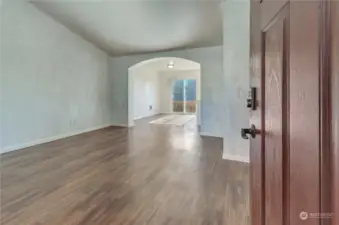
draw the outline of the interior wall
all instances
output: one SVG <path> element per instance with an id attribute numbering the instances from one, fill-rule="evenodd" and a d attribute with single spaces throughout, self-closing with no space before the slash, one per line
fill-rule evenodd
<path id="1" fill-rule="evenodd" d="M 222 51 L 222 46 L 217 46 L 215 47 L 211 47 L 172 51 L 147 54 L 143 54 L 120 57 L 111 57 L 109 63 L 109 72 L 112 78 L 113 97 L 112 102 L 114 106 L 113 119 L 114 123 L 118 125 L 125 125 L 129 124 L 128 117 L 128 90 L 130 86 L 128 76 L 128 69 L 132 66 L 140 62 L 154 58 L 165 57 L 174 57 L 188 59 L 200 63 L 201 67 L 201 134 L 220 137 L 224 134 L 222 133 L 223 126 L 222 122 L 224 117 L 223 112 L 224 99 L 223 94 L 223 74 Z"/>
<path id="2" fill-rule="evenodd" d="M 112 103 L 111 98 L 112 83 L 108 74 L 108 56 L 103 52 L 73 33 L 65 27 L 41 12 L 25 0 L 3 0 L 1 8 L 1 114 L 1 127 L 1 152 L 9 151 L 72 134 L 105 126 L 111 124 Z"/>
<path id="3" fill-rule="evenodd" d="M 133 90 L 134 100 L 133 102 L 134 106 L 134 119 L 138 119 L 141 118 L 155 115 L 160 113 L 160 96 L 159 81 L 159 77 L 157 72 L 151 68 L 146 67 L 139 67 L 132 70 L 133 75 L 134 79 L 133 86 L 134 92 Z"/>
<path id="4" fill-rule="evenodd" d="M 224 131 L 223 135 L 224 139 L 224 146 L 223 157 L 226 159 L 231 159 L 248 162 L 249 160 L 249 141 L 242 139 L 240 134 L 241 128 L 245 128 L 249 127 L 249 110 L 246 106 L 246 99 L 248 98 L 249 88 L 250 66 L 250 0 L 243 1 L 231 0 L 225 0 L 223 6 L 223 31 L 224 33 L 223 38 L 224 46 L 223 44 L 224 87 L 223 102 L 225 103 L 224 124 Z"/>

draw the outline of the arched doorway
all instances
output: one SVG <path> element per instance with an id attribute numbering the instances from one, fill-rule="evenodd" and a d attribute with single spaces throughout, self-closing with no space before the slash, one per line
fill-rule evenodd
<path id="1" fill-rule="evenodd" d="M 190 60 L 174 57 L 159 57 L 146 60 L 135 64 L 128 69 L 128 127 L 134 126 L 134 120 L 137 119 L 158 114 L 169 113 L 195 113 L 197 118 L 197 126 L 201 124 L 200 108 L 201 102 L 201 68 L 200 63 Z M 182 97 L 185 102 L 181 107 L 182 102 L 176 101 L 173 91 L 176 83 L 194 84 L 195 90 L 195 94 Z M 140 76 L 145 76 L 152 77 L 152 82 L 142 84 L 143 86 L 141 90 L 137 91 L 136 86 L 140 86 Z M 157 82 L 158 87 L 155 87 L 155 82 Z M 177 109 L 182 109 L 181 112 Z"/>

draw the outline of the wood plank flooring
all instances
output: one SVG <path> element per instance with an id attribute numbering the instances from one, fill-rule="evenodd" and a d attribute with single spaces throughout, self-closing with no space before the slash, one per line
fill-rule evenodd
<path id="1" fill-rule="evenodd" d="M 129 129 L 112 127 L 64 139 L 1 155 L 1 225 L 8 225 L 249 225 L 249 169 L 247 164 L 221 160 L 222 140 L 218 138 L 200 137 L 192 126 L 180 127 L 165 125 L 148 124 L 154 117 L 137 121 L 137 127 Z"/>

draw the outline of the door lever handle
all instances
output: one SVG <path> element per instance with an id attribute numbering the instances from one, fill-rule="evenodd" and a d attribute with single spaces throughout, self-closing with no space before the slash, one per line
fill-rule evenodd
<path id="1" fill-rule="evenodd" d="M 251 127 L 252 128 L 242 128 L 241 131 L 241 135 L 243 139 L 248 139 L 250 138 L 246 135 L 248 134 L 253 138 L 257 137 L 256 136 L 257 130 L 256 132 L 256 128 L 253 124 Z"/>

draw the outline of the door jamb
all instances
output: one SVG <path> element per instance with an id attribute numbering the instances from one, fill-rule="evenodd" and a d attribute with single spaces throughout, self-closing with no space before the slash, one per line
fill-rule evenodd
<path id="1" fill-rule="evenodd" d="M 334 194 L 332 188 L 332 179 L 335 179 L 333 175 L 333 168 L 332 154 L 334 153 L 332 147 L 332 98 L 331 94 L 332 90 L 331 79 L 331 52 L 331 21 L 330 0 L 320 0 L 319 21 L 320 26 L 319 35 L 319 63 L 320 67 L 319 74 L 319 109 L 320 147 L 319 145 L 320 165 L 320 213 L 325 213 L 322 215 L 333 212 L 332 205 L 332 195 Z M 331 225 L 331 219 L 320 219 L 320 225 Z"/>

